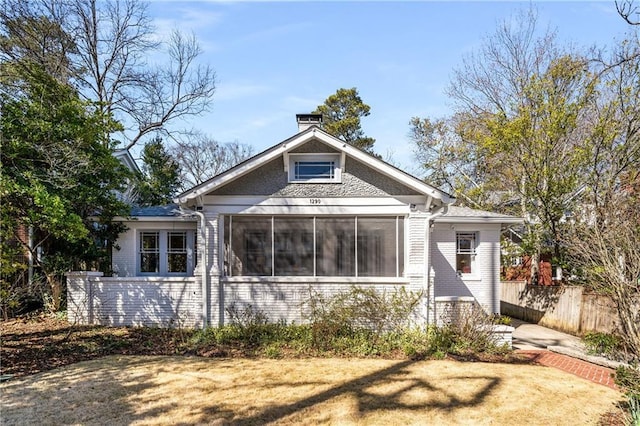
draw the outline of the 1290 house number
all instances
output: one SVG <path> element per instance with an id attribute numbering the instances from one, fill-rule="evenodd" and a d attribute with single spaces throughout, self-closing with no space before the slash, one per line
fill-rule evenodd
<path id="1" fill-rule="evenodd" d="M 321 204 L 321 199 L 315 198 L 311 198 L 310 200 L 309 198 L 309 203 L 313 205 L 316 205 Z"/>

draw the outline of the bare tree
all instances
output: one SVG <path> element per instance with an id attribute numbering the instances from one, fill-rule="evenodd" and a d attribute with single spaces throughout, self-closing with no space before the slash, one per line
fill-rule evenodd
<path id="1" fill-rule="evenodd" d="M 197 64 L 197 58 L 203 53 L 194 36 L 184 36 L 175 29 L 166 44 L 168 60 L 166 66 L 152 68 L 145 61 L 152 54 L 161 55 L 161 43 L 154 41 L 154 30 L 147 12 L 147 4 L 134 0 L 73 0 L 73 10 L 76 19 L 73 33 L 76 37 L 81 63 L 87 71 L 81 78 L 84 87 L 89 91 L 91 98 L 97 100 L 108 110 L 123 118 L 124 123 L 129 126 L 126 148 L 130 148 L 151 132 L 159 132 L 171 137 L 176 130 L 166 126 L 171 122 L 189 115 L 198 115 L 208 110 L 215 90 L 215 73 L 211 67 Z"/>
<path id="2" fill-rule="evenodd" d="M 76 85 L 82 95 L 93 101 L 105 112 L 110 113 L 126 127 L 123 135 L 125 148 L 131 148 L 152 132 L 160 133 L 169 138 L 184 132 L 172 126 L 178 119 L 200 114 L 207 111 L 211 104 L 216 86 L 215 72 L 210 66 L 197 63 L 202 51 L 194 36 L 186 36 L 175 30 L 166 42 L 159 42 L 147 10 L 147 4 L 138 0 L 35 0 L 28 2 L 21 0 L 3 0 L 4 11 L 2 15 L 5 32 L 14 31 L 17 40 L 27 40 L 11 51 L 16 55 L 26 55 L 51 62 L 56 58 L 58 63 L 49 63 L 46 69 L 67 78 L 69 83 Z M 25 18 L 39 25 L 31 27 L 31 34 L 24 31 Z M 148 63 L 148 58 L 159 58 L 167 65 L 153 66 Z M 57 43 L 43 43 L 52 39 Z M 45 39 L 47 32 L 54 35 Z"/>
<path id="3" fill-rule="evenodd" d="M 573 232 L 567 240 L 567 244 L 571 248 L 573 265 L 581 270 L 581 274 L 587 284 L 597 291 L 610 297 L 616 306 L 619 317 L 619 325 L 626 344 L 636 357 L 640 357 L 640 249 L 640 202 L 638 202 L 640 193 L 640 171 L 637 169 L 623 177 L 625 183 L 615 198 L 611 200 L 606 218 L 596 227 L 590 219 L 590 215 L 587 211 L 584 220 L 575 225 Z"/>
<path id="4" fill-rule="evenodd" d="M 181 181 L 183 190 L 196 186 L 221 173 L 236 165 L 252 156 L 254 150 L 250 145 L 242 144 L 237 141 L 222 144 L 203 134 L 197 134 L 184 141 L 179 141 L 168 150 L 180 166 L 182 172 Z"/>
<path id="5" fill-rule="evenodd" d="M 603 82 L 600 86 L 600 96 L 594 99 L 593 112 L 589 124 L 593 130 L 584 141 L 591 147 L 590 172 L 586 179 L 590 190 L 587 194 L 589 203 L 593 206 L 593 212 L 598 222 L 605 219 L 612 201 L 621 190 L 624 175 L 637 169 L 640 162 L 640 41 L 636 40 L 635 44 L 631 42 L 623 43 L 614 50 L 611 59 L 605 62 L 616 63 L 615 67 L 603 64 L 601 76 Z"/>
<path id="6" fill-rule="evenodd" d="M 618 1 L 616 0 L 615 2 L 618 13 L 625 21 L 631 25 L 640 25 L 640 6 L 636 4 L 634 0 L 626 0 Z"/>
<path id="7" fill-rule="evenodd" d="M 532 280 L 536 281 L 538 258 L 541 254 L 551 254 L 557 262 L 562 262 L 565 254 L 560 239 L 563 228 L 563 216 L 577 200 L 576 193 L 581 190 L 581 178 L 587 174 L 588 165 L 584 143 L 592 130 L 587 119 L 594 116 L 592 108 L 598 82 L 592 73 L 589 62 L 580 54 L 563 49 L 556 43 L 555 31 L 538 29 L 536 10 L 529 9 L 504 22 L 483 42 L 478 50 L 464 58 L 462 66 L 455 70 L 448 92 L 456 104 L 457 113 L 464 117 L 465 123 L 459 134 L 473 146 L 471 160 L 475 162 L 477 186 L 461 187 L 460 195 L 465 194 L 471 200 L 497 208 L 504 207 L 506 212 L 519 214 L 525 218 L 525 235 L 526 250 L 532 257 Z"/>
<path id="8" fill-rule="evenodd" d="M 477 158 L 478 153 L 473 144 L 464 138 L 465 131 L 464 126 L 470 123 L 464 118 L 465 114 L 459 114 L 447 119 L 433 119 L 414 117 L 410 120 L 410 127 L 409 138 L 414 145 L 414 154 L 426 172 L 425 180 L 434 185 L 463 199 L 464 203 L 476 207 L 482 207 L 482 201 L 476 196 L 481 186 L 481 178 L 482 172 Z M 473 198 L 469 195 L 474 194 Z"/>
<path id="9" fill-rule="evenodd" d="M 454 69 L 452 79 L 447 91 L 460 110 L 478 115 L 500 112 L 509 115 L 522 104 L 523 94 L 532 76 L 543 74 L 553 60 L 559 56 L 555 32 L 548 29 L 539 34 L 537 14 L 533 8 L 519 13 L 512 21 L 508 20 L 501 22 L 495 32 L 485 39 L 477 52 L 472 52 L 464 58 L 461 67 Z"/>

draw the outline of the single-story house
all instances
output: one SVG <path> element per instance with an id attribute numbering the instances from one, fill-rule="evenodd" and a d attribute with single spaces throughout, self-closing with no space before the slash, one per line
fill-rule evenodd
<path id="1" fill-rule="evenodd" d="M 454 197 L 331 135 L 321 129 L 321 115 L 299 114 L 297 134 L 176 197 L 174 205 L 132 210 L 131 218 L 122 218 L 129 229 L 121 235 L 113 252 L 113 277 L 93 272 L 75 272 L 68 275 L 69 316 L 72 321 L 118 325 L 176 325 L 201 327 L 229 323 L 229 307 L 258 309 L 273 320 L 304 322 L 303 303 L 311 290 L 331 295 L 355 285 L 389 292 L 401 288 L 425 294 L 414 321 L 426 324 L 437 322 L 446 305 L 475 302 L 488 313 L 500 313 L 500 235 L 502 228 L 521 222 L 519 218 L 456 206 Z"/>

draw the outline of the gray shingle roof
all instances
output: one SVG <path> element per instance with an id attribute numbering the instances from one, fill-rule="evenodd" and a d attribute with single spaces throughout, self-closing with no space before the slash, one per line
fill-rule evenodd
<path id="1" fill-rule="evenodd" d="M 179 208 L 177 204 L 170 204 L 163 206 L 136 207 L 131 207 L 131 217 L 171 217 L 180 216 L 180 212 Z"/>

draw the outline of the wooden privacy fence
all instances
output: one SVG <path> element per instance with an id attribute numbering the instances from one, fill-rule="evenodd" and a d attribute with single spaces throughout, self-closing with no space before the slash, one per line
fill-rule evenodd
<path id="1" fill-rule="evenodd" d="M 616 330 L 618 326 L 618 313 L 616 308 L 608 297 L 585 292 L 582 286 L 532 286 L 523 281 L 502 281 L 501 286 L 501 313 L 509 316 L 555 329 L 577 334 L 582 334 L 592 331 L 610 333 Z M 640 309 L 640 298 L 635 302 L 636 310 Z"/>

